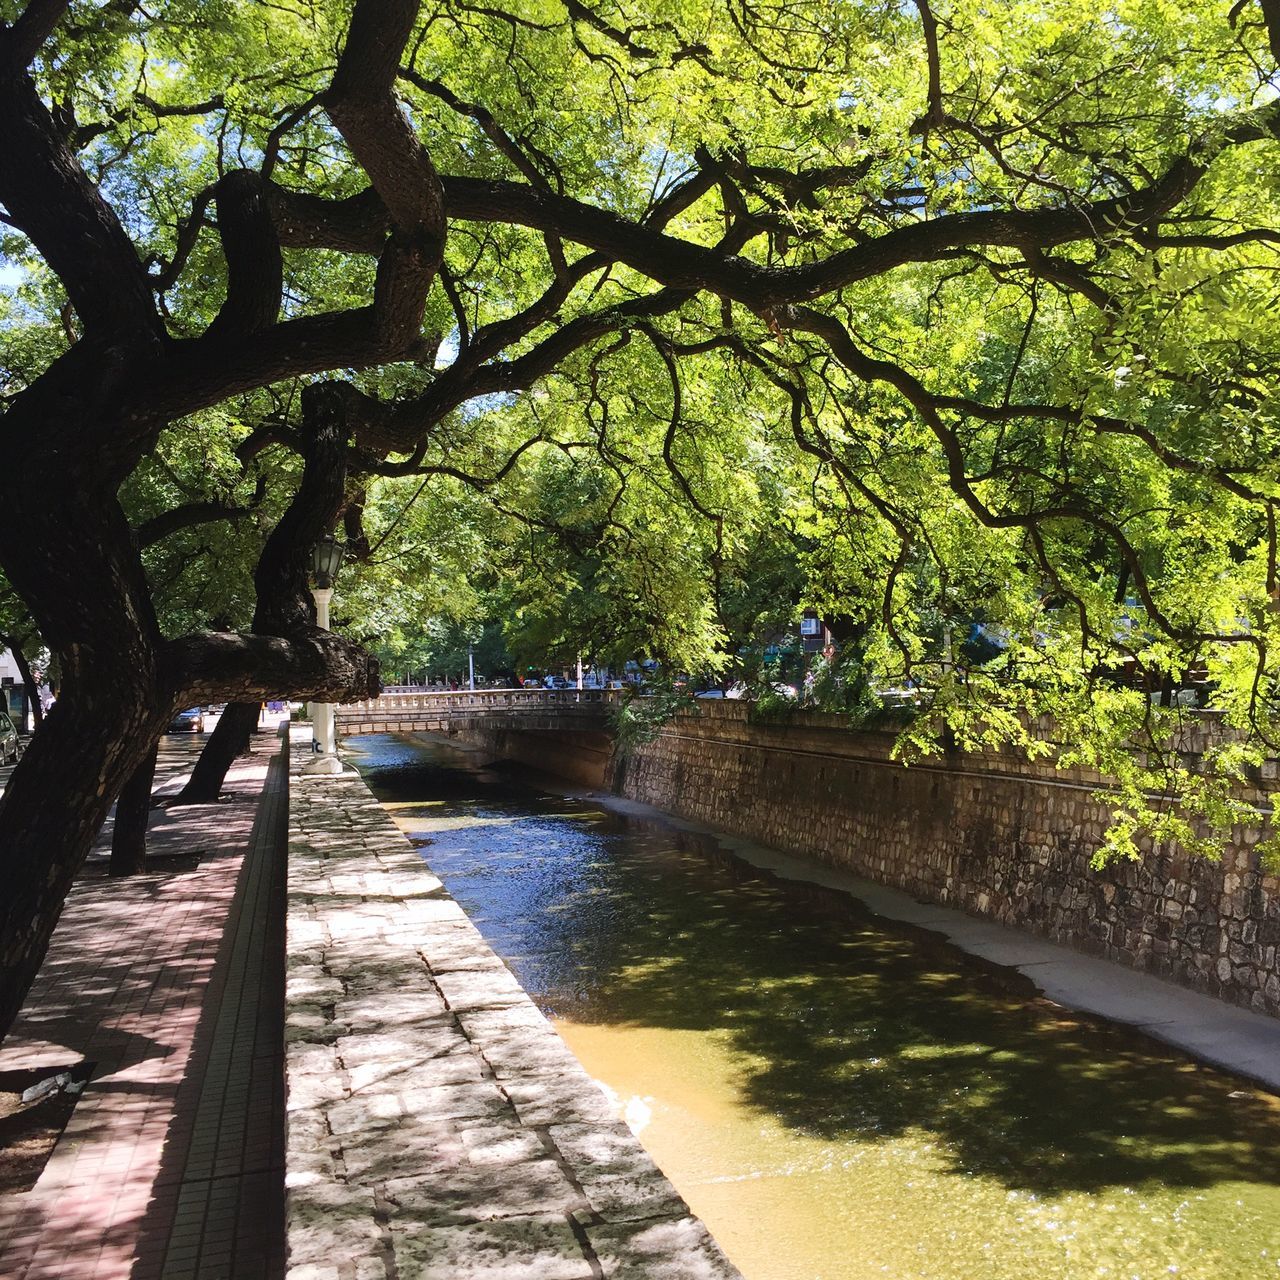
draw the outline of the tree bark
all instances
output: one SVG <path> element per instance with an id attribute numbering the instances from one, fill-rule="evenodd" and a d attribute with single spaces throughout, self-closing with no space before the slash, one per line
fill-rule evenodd
<path id="1" fill-rule="evenodd" d="M 123 877 L 143 873 L 146 868 L 146 847 L 152 788 L 158 752 L 158 738 L 125 783 L 117 802 L 108 874 L 112 877 Z"/>
<path id="2" fill-rule="evenodd" d="M 0 1035 L 7 1033 L 41 965 L 65 898 L 110 808 L 179 707 L 201 702 L 291 696 L 341 701 L 377 691 L 376 664 L 357 644 L 300 622 L 287 637 L 202 632 L 166 642 L 160 637 L 136 548 L 114 494 L 104 495 L 82 476 L 71 487 L 79 499 L 70 505 L 57 493 L 28 490 L 14 500 L 13 518 L 0 521 L 0 562 L 30 608 L 43 637 L 59 658 L 63 677 L 60 696 L 11 777 L 0 803 Z"/>
<path id="3" fill-rule="evenodd" d="M 260 701 L 228 703 L 201 752 L 190 778 L 172 802 L 172 806 L 213 803 L 218 799 L 226 774 L 234 760 L 248 749 L 251 735 L 259 717 Z"/>
<path id="4" fill-rule="evenodd" d="M 419 7 L 414 0 L 358 0 L 326 107 L 363 165 L 392 224 L 379 256 L 371 306 L 276 321 L 279 257 L 262 182 L 241 177 L 221 185 L 219 229 L 246 244 L 227 247 L 229 295 L 224 318 L 200 339 L 176 340 L 165 330 L 142 259 L 107 199 L 85 174 L 22 65 L 65 5 L 41 2 L 12 28 L 0 32 L 0 116 L 7 124 L 0 152 L 0 203 L 65 286 L 83 335 L 10 403 L 5 418 L 7 459 L 15 472 L 41 477 L 41 484 L 21 488 L 0 517 L 0 566 L 61 667 L 61 694 L 0 798 L 0 1034 L 7 1033 L 42 962 L 67 894 L 112 803 L 137 772 L 178 706 L 292 696 L 337 702 L 377 692 L 377 665 L 357 644 L 314 628 L 305 589 L 309 546 L 332 525 L 341 501 L 341 461 L 321 500 L 306 499 L 281 538 L 288 551 L 268 565 L 272 626 L 266 634 L 202 633 L 167 641 L 161 636 L 136 544 L 116 498 L 120 486 L 173 417 L 296 372 L 367 366 L 411 352 L 419 341 L 423 306 L 441 258 L 446 227 L 440 182 L 394 98 L 394 79 Z M 344 392 L 310 387 L 303 399 L 331 404 L 345 430 Z"/>
<path id="5" fill-rule="evenodd" d="M 63 902 L 113 802 L 149 744 L 162 732 L 171 708 L 159 714 L 146 703 L 156 692 L 143 681 L 129 681 L 127 670 L 86 670 L 83 679 L 67 680 L 63 692 L 17 766 L 0 804 L 0 867 L 7 890 L 0 900 L 0 1030 L 8 1031 L 43 960 Z"/>

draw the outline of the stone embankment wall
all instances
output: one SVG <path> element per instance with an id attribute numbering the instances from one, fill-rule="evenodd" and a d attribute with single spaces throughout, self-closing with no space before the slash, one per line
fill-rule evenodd
<path id="1" fill-rule="evenodd" d="M 708 702 L 668 725 L 655 741 L 601 769 L 601 745 L 550 734 L 500 734 L 484 744 L 501 754 L 596 785 L 735 834 L 840 867 L 874 881 L 1053 939 L 1262 1012 L 1280 1016 L 1280 879 L 1260 871 L 1255 830 L 1243 830 L 1218 864 L 1184 855 L 1158 855 L 1096 871 L 1089 865 L 1110 820 L 1107 807 L 1093 798 L 1102 778 L 1004 754 L 954 754 L 907 768 L 891 759 L 893 736 L 849 731 L 837 717 L 810 712 L 776 725 L 752 725 L 745 704 Z M 1277 785 L 1271 764 L 1252 799 L 1268 804 Z M 1193 754 L 1204 747 L 1215 728 L 1208 722 L 1183 744 Z"/>

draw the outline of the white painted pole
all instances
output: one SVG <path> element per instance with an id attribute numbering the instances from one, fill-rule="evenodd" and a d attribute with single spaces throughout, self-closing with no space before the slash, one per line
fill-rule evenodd
<path id="1" fill-rule="evenodd" d="M 475 683 L 474 660 L 473 647 L 469 643 L 468 652 L 469 686 L 471 691 L 475 691 Z"/>
<path id="2" fill-rule="evenodd" d="M 304 766 L 303 772 L 310 775 L 336 775 L 342 773 L 342 766 L 336 755 L 335 742 L 335 721 L 333 704 L 325 702 L 312 702 L 313 735 L 319 753 Z M 333 588 L 313 588 L 313 596 L 316 604 L 317 626 L 324 631 L 330 630 L 330 619 L 329 608 L 333 593 Z"/>

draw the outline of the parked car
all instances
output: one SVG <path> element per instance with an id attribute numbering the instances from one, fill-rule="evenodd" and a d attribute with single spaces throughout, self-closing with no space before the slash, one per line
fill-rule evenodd
<path id="1" fill-rule="evenodd" d="M 198 707 L 178 712 L 173 718 L 168 727 L 168 732 L 178 732 L 191 731 L 197 733 L 204 733 L 204 713 L 202 708 Z"/>
<path id="2" fill-rule="evenodd" d="M 0 764 L 15 763 L 20 757 L 23 749 L 17 730 L 8 714 L 0 711 Z"/>

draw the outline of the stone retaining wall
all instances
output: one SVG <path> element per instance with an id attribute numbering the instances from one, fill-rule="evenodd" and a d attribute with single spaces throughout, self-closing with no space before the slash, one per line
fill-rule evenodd
<path id="1" fill-rule="evenodd" d="M 613 739 L 605 730 L 567 729 L 554 722 L 533 730 L 526 727 L 500 726 L 478 721 L 469 725 L 454 724 L 444 736 L 456 737 L 498 759 L 511 760 L 593 788 L 605 787 L 608 783 L 613 757 Z"/>
<path id="2" fill-rule="evenodd" d="M 1259 871 L 1255 831 L 1246 829 L 1218 864 L 1185 856 L 1154 856 L 1095 872 L 1089 865 L 1109 821 L 1107 808 L 1092 798 L 1101 778 L 995 753 L 951 756 L 908 768 L 891 761 L 892 735 L 850 732 L 837 717 L 809 713 L 779 725 L 752 725 L 745 704 L 708 702 L 695 714 L 681 715 L 652 742 L 615 763 L 611 785 L 623 795 L 784 850 L 804 854 L 931 901 L 956 907 L 1049 937 L 1268 1014 L 1280 1015 L 1280 878 Z M 1269 800 L 1276 769 L 1265 765 L 1254 799 Z M 1194 754 L 1212 725 L 1197 729 L 1184 745 Z"/>
<path id="3" fill-rule="evenodd" d="M 591 1280 L 741 1280 L 734 1269 L 513 977 L 353 772 L 337 778 L 305 778 L 298 769 L 309 756 L 309 730 L 301 730 L 290 781 L 286 1027 L 288 1280 Z"/>

